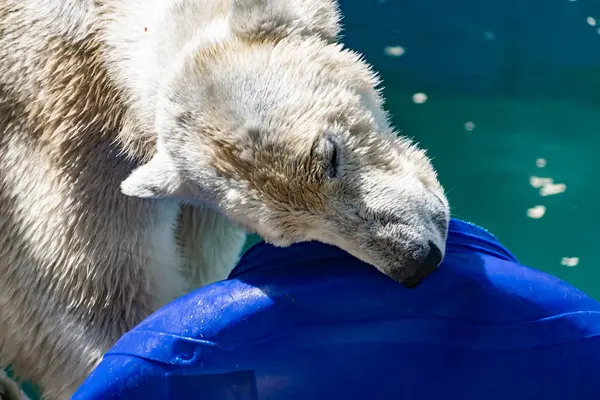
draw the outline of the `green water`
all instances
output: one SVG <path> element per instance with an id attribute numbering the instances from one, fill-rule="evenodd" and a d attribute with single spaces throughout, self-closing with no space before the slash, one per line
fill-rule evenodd
<path id="1" fill-rule="evenodd" d="M 600 145 L 600 114 L 595 106 L 560 100 L 538 100 L 530 98 L 492 97 L 471 97 L 431 92 L 424 104 L 413 104 L 412 93 L 390 78 L 387 84 L 388 103 L 397 123 L 407 135 L 415 136 L 431 155 L 450 200 L 453 215 L 481 225 L 493 232 L 524 264 L 553 274 L 571 283 L 600 300 L 600 261 L 596 258 L 595 249 L 600 236 L 598 228 L 600 185 L 597 150 Z M 552 178 L 553 184 L 540 187 L 536 178 Z"/>

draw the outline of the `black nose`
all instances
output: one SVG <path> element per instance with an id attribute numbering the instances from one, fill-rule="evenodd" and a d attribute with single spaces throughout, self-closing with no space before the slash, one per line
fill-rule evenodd
<path id="1" fill-rule="evenodd" d="M 414 275 L 404 280 L 403 283 L 405 287 L 413 289 L 420 284 L 422 280 L 434 271 L 442 261 L 442 253 L 440 249 L 433 242 L 429 241 L 430 250 L 427 257 L 423 263 L 418 267 Z"/>

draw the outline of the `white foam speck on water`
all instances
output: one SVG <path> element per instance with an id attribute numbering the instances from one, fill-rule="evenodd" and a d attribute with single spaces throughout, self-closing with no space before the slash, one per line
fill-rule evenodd
<path id="1" fill-rule="evenodd" d="M 579 259 L 578 257 L 563 257 L 561 261 L 561 265 L 568 267 L 574 267 L 578 265 L 580 260 Z"/>
<path id="2" fill-rule="evenodd" d="M 559 194 L 565 192 L 567 188 L 566 184 L 562 183 L 554 183 L 553 178 L 545 178 L 534 176 L 530 176 L 530 185 L 535 188 L 539 190 L 539 194 L 544 197 Z"/>
<path id="3" fill-rule="evenodd" d="M 385 46 L 384 49 L 384 53 L 388 55 L 389 56 L 395 57 L 399 57 L 405 54 L 405 50 L 403 47 L 399 46 Z"/>
<path id="4" fill-rule="evenodd" d="M 413 102 L 417 104 L 422 104 L 426 102 L 428 98 L 426 94 L 424 93 L 415 93 L 413 96 Z"/>
<path id="5" fill-rule="evenodd" d="M 540 188 L 545 185 L 553 182 L 552 178 L 544 178 L 535 176 L 531 176 L 530 179 L 530 185 L 535 188 Z"/>
<path id="6" fill-rule="evenodd" d="M 544 197 L 547 196 L 558 194 L 565 192 L 567 187 L 566 184 L 562 183 L 557 184 L 553 183 L 549 183 L 551 184 L 544 185 L 540 190 L 540 195 Z"/>
<path id="7" fill-rule="evenodd" d="M 539 219 L 543 217 L 545 215 L 546 211 L 546 207 L 542 205 L 538 205 L 536 206 L 528 209 L 527 212 L 527 216 L 530 218 L 535 219 Z"/>

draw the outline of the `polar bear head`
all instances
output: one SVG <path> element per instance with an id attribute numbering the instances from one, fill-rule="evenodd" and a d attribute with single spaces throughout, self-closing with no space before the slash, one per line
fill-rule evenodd
<path id="1" fill-rule="evenodd" d="M 186 48 L 162 86 L 156 117 L 157 151 L 151 160 L 134 171 L 121 186 L 123 193 L 131 196 L 207 204 L 224 214 L 233 222 L 279 246 L 287 246 L 296 242 L 316 240 L 340 247 L 400 282 L 418 279 L 436 267 L 443 257 L 449 219 L 448 202 L 428 157 L 407 138 L 399 137 L 390 125 L 382 106 L 377 77 L 361 57 L 336 42 L 338 15 L 333 3 L 309 1 L 303 3 L 329 5 L 329 17 L 311 25 L 310 11 L 325 16 L 324 10 L 286 8 L 287 1 L 237 0 L 227 18 L 227 26 L 217 38 L 207 36 Z"/>

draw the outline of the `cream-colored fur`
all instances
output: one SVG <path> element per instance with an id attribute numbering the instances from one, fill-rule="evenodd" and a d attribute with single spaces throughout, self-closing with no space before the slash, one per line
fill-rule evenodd
<path id="1" fill-rule="evenodd" d="M 444 251 L 449 213 L 447 201 L 427 157 L 406 138 L 397 138 L 384 113 L 375 75 L 359 56 L 335 42 L 341 26 L 335 0 L 0 0 L 0 361 L 12 365 L 18 375 L 41 384 L 48 399 L 67 399 L 108 349 L 122 335 L 158 307 L 193 288 L 224 278 L 236 261 L 247 231 L 258 233 L 268 241 L 282 247 L 300 241 L 317 240 L 339 246 L 401 282 L 413 274 L 435 245 Z M 10 390 L 12 384 L 0 375 L 0 388 Z"/>

